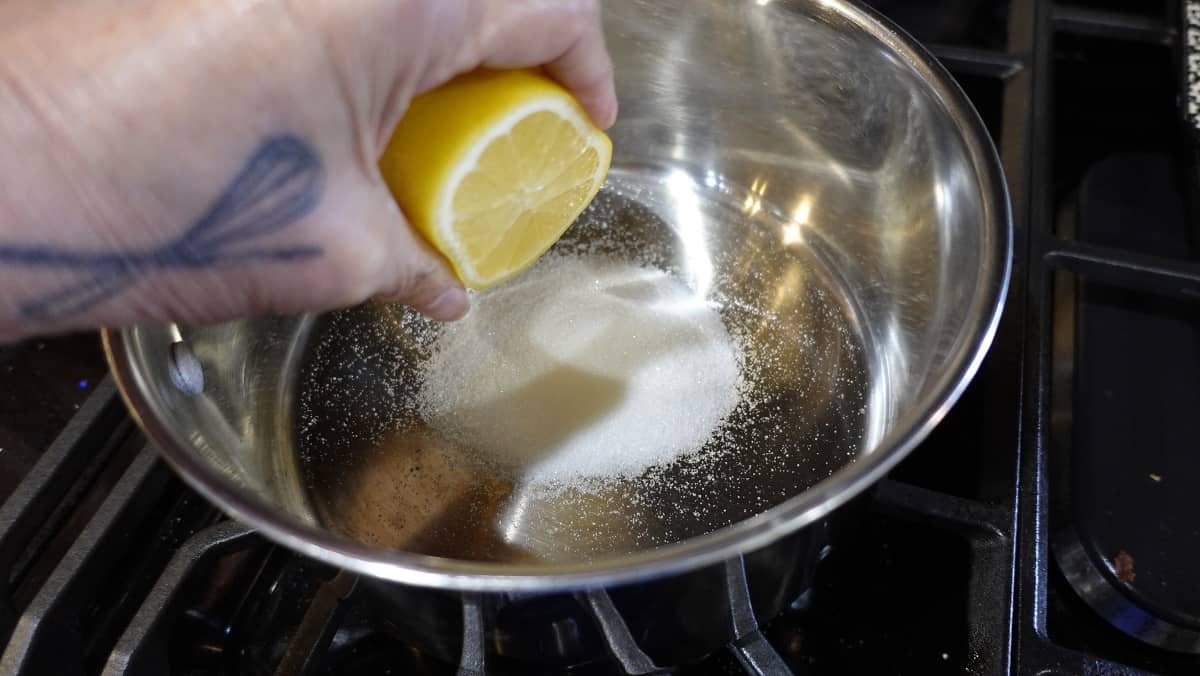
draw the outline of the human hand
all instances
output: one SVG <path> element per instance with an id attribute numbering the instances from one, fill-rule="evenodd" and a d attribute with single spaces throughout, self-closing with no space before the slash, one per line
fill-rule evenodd
<path id="1" fill-rule="evenodd" d="M 158 321 L 202 323 L 267 312 L 326 310 L 378 297 L 404 302 L 437 319 L 454 319 L 467 311 L 466 296 L 446 264 L 407 224 L 378 173 L 376 161 L 412 97 L 477 67 L 509 68 L 541 65 L 574 92 L 599 125 L 607 128 L 617 115 L 612 75 L 595 0 L 73 0 L 68 2 L 18 0 L 0 5 L 0 146 L 13 149 L 0 163 L 0 338 L 74 328 Z"/>

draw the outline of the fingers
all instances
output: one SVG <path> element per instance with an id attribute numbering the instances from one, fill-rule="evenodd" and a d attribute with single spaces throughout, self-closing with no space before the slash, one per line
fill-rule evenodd
<path id="1" fill-rule="evenodd" d="M 381 184 L 373 221 L 368 227 L 381 234 L 387 243 L 386 269 L 381 272 L 386 281 L 376 297 L 387 302 L 398 302 L 409 306 L 434 320 L 443 321 L 454 321 L 466 315 L 469 309 L 468 296 L 447 262 L 417 233 L 413 230 L 394 203 L 386 188 Z"/>
<path id="2" fill-rule="evenodd" d="M 464 317 L 470 308 L 467 294 L 445 260 L 405 223 L 399 227 L 399 254 L 396 259 L 397 277 L 393 285 L 378 296 L 384 301 L 402 303 L 435 320 L 442 321 L 453 321 Z"/>
<path id="3" fill-rule="evenodd" d="M 481 18 L 480 65 L 495 68 L 516 68 L 542 66 L 573 93 L 599 127 L 608 128 L 615 122 L 618 107 L 613 74 L 613 66 L 605 42 L 598 3 L 594 0 L 483 0 L 486 6 Z"/>
<path id="4" fill-rule="evenodd" d="M 612 64 L 598 19 L 587 23 L 579 37 L 562 56 L 545 66 L 548 73 L 572 91 L 600 128 L 607 129 L 616 122 L 618 108 Z"/>

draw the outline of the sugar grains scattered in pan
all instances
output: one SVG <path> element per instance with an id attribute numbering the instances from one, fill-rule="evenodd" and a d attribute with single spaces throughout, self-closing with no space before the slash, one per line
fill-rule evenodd
<path id="1" fill-rule="evenodd" d="M 517 281 L 477 298 L 470 317 L 441 331 L 424 366 L 419 402 L 422 417 L 445 434 L 480 453 L 484 460 L 506 467 L 531 484 L 568 484 L 582 480 L 629 478 L 700 448 L 739 403 L 740 354 L 716 310 L 673 276 L 659 270 L 593 256 L 577 257 L 551 254 Z"/>
<path id="2" fill-rule="evenodd" d="M 667 289 L 666 298 L 680 292 L 701 303 L 724 324 L 738 369 L 732 394 L 737 404 L 714 426 L 704 431 L 691 410 L 685 412 L 699 442 L 693 448 L 660 455 L 642 472 L 629 465 L 599 476 L 571 471 L 557 478 L 526 460 L 491 456 L 472 446 L 452 416 L 430 420 L 432 361 L 449 342 L 446 333 L 461 327 L 432 321 L 398 304 L 370 303 L 317 319 L 298 390 L 297 437 L 305 483 L 323 521 L 360 540 L 362 530 L 349 527 L 353 516 L 337 506 L 347 498 L 358 500 L 359 478 L 373 473 L 372 485 L 402 494 L 390 512 L 406 512 L 413 493 L 452 503 L 450 523 L 468 512 L 479 515 L 472 529 L 502 528 L 503 541 L 552 559 L 577 560 L 614 551 L 661 545 L 716 530 L 769 508 L 823 480 L 871 444 L 871 419 L 866 405 L 872 371 L 846 295 L 809 250 L 783 252 L 781 263 L 770 261 L 764 238 L 776 238 L 777 228 L 745 224 L 735 239 L 712 241 L 711 258 L 688 256 L 669 221 L 674 203 L 656 191 L 662 186 L 625 182 L 620 173 L 540 265 L 599 265 L 646 275 Z M 409 440 L 430 440 L 421 452 L 442 453 L 483 488 L 498 482 L 511 486 L 511 495 L 500 503 L 467 501 L 429 477 L 431 466 L 409 462 Z M 562 289 L 544 282 L 541 290 L 558 295 Z M 527 283 L 539 267 L 510 284 Z M 501 288 L 475 298 L 478 306 Z M 382 465 L 406 471 L 380 472 Z"/>

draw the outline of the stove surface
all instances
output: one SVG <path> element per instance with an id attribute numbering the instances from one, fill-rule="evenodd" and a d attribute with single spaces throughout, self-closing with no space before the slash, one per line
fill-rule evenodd
<path id="1" fill-rule="evenodd" d="M 12 346 L 0 346 L 0 500 L 7 498 L 44 451 L 61 431 L 107 372 L 98 337 L 92 334 L 85 334 L 26 341 Z"/>

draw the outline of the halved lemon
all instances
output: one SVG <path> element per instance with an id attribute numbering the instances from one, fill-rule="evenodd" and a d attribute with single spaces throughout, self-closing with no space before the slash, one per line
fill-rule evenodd
<path id="1" fill-rule="evenodd" d="M 610 139 L 598 129 L 572 95 L 548 77 L 530 70 L 482 71 L 464 75 L 415 99 L 393 134 L 379 165 L 390 191 L 412 224 L 446 257 L 465 286 L 484 290 L 518 275 L 551 247 L 597 195 L 609 169 L 612 149 Z"/>

